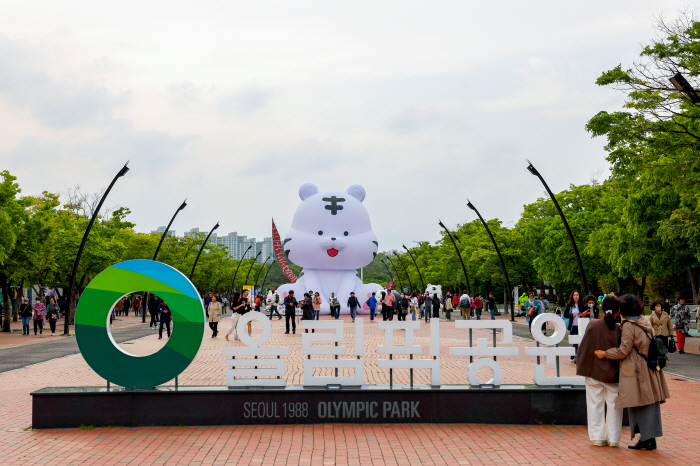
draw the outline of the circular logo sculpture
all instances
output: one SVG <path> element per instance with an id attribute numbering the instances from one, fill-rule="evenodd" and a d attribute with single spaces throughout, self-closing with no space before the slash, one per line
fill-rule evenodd
<path id="1" fill-rule="evenodd" d="M 167 265 L 149 260 L 132 260 L 120 263 L 106 269 L 92 280 L 81 296 L 75 317 L 76 339 L 82 355 L 93 370 L 109 382 L 126 387 L 154 387 L 175 378 L 189 365 L 200 348 L 204 331 L 205 314 L 200 298 L 193 284 L 179 271 Z M 136 291 L 145 291 L 158 295 L 170 308 L 173 321 L 173 333 L 163 348 L 154 354 L 146 356 L 135 356 L 127 353 L 117 346 L 108 330 L 108 316 L 117 300 L 124 295 Z"/>

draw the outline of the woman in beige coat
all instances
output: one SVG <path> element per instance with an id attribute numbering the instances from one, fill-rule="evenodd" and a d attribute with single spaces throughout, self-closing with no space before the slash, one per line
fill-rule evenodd
<path id="1" fill-rule="evenodd" d="M 209 305 L 208 309 L 209 313 L 209 325 L 212 331 L 212 338 L 217 337 L 218 333 L 218 322 L 219 324 L 222 309 L 221 304 L 217 300 L 216 296 L 212 296 L 212 300 Z"/>
<path id="2" fill-rule="evenodd" d="M 594 353 L 601 359 L 606 358 L 620 361 L 619 390 L 615 405 L 615 409 L 628 408 L 631 436 L 632 440 L 636 433 L 640 433 L 640 441 L 627 447 L 631 449 L 646 450 L 656 450 L 656 437 L 663 436 L 660 404 L 670 397 L 662 370 L 653 370 L 648 367 L 646 359 L 651 339 L 655 334 L 649 320 L 643 315 L 643 307 L 635 295 L 625 295 L 620 298 L 620 313 L 623 319 L 621 325 L 621 342 L 619 348 L 612 348 L 605 351 L 598 350 Z"/>
<path id="3" fill-rule="evenodd" d="M 656 335 L 662 338 L 666 347 L 668 347 L 669 336 L 673 336 L 673 328 L 669 314 L 663 310 L 661 303 L 656 301 L 651 304 L 650 309 L 653 311 L 649 319 Z"/>

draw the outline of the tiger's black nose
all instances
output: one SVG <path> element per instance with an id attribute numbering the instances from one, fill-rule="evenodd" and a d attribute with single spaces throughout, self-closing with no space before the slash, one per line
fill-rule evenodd
<path id="1" fill-rule="evenodd" d="M 337 239 L 334 237 L 333 237 L 330 239 L 334 241 Z"/>

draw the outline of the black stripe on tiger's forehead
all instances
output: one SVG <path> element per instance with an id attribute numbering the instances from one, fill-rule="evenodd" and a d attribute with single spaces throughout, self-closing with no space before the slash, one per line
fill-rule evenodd
<path id="1" fill-rule="evenodd" d="M 335 196 L 321 198 L 326 202 L 330 202 L 330 204 L 325 206 L 325 210 L 330 210 L 332 215 L 336 215 L 338 210 L 343 210 L 343 206 L 338 204 L 345 201 L 345 198 L 339 198 Z"/>

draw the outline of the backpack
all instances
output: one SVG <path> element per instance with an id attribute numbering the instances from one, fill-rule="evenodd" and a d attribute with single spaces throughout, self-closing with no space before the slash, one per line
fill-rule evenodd
<path id="1" fill-rule="evenodd" d="M 662 339 L 658 336 L 652 337 L 645 331 L 645 334 L 649 337 L 650 341 L 649 345 L 648 356 L 644 356 L 636 347 L 634 347 L 638 354 L 645 359 L 649 368 L 653 370 L 659 371 L 665 367 L 668 361 L 668 357 L 665 355 L 669 352 Z"/>
<path id="2" fill-rule="evenodd" d="M 463 297 L 459 302 L 459 306 L 462 308 L 469 308 L 471 304 L 470 299 L 467 297 Z"/>

